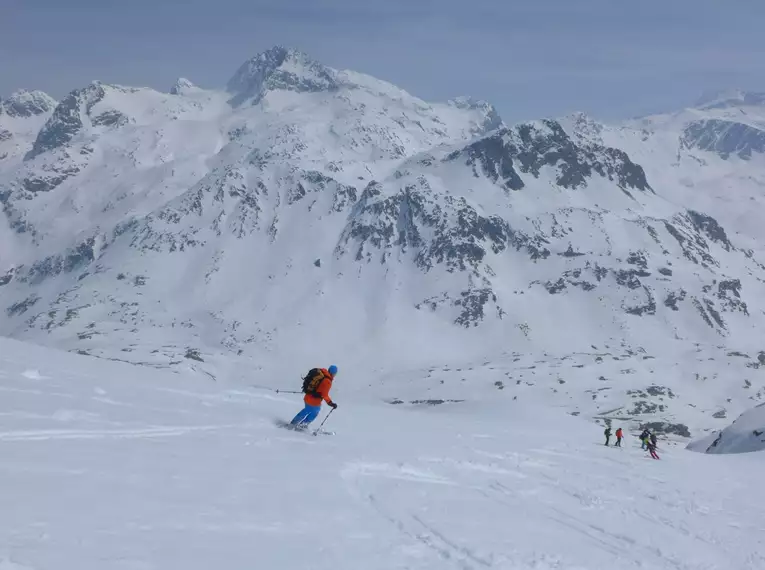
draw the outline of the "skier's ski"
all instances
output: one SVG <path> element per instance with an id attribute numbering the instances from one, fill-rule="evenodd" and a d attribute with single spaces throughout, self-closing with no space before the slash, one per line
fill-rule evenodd
<path id="1" fill-rule="evenodd" d="M 274 424 L 278 427 L 292 431 L 300 433 L 310 433 L 315 436 L 320 435 L 336 435 L 334 431 L 320 430 L 312 430 L 307 426 L 296 426 L 290 423 L 283 420 L 275 420 Z"/>

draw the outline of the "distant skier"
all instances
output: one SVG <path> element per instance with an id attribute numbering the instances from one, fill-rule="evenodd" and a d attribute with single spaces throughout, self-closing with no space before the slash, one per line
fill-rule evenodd
<path id="1" fill-rule="evenodd" d="M 648 429 L 644 429 L 642 433 L 640 434 L 639 438 L 641 441 L 641 449 L 645 450 L 647 446 L 646 444 L 647 444 L 650 433 Z"/>
<path id="2" fill-rule="evenodd" d="M 655 448 L 657 445 L 657 437 L 655 433 L 651 433 L 650 437 L 650 441 L 653 445 Z"/>
<path id="3" fill-rule="evenodd" d="M 653 438 L 645 440 L 647 441 L 647 447 L 649 451 L 652 458 L 658 460 L 659 456 L 657 455 L 656 450 L 655 435 Z"/>
<path id="4" fill-rule="evenodd" d="M 304 399 L 305 407 L 293 419 L 290 424 L 293 428 L 304 429 L 309 424 L 314 421 L 320 412 L 322 401 L 326 401 L 328 405 L 334 409 L 337 408 L 337 404 L 333 402 L 329 394 L 334 379 L 337 374 L 338 370 L 337 366 L 331 365 L 328 369 L 318 368 L 311 369 L 304 379 L 303 385 Z"/>
<path id="5" fill-rule="evenodd" d="M 609 445 L 610 438 L 612 434 L 610 426 L 607 426 L 605 430 L 604 429 L 604 434 L 606 439 L 605 443 L 605 447 Z"/>
<path id="6" fill-rule="evenodd" d="M 620 447 L 621 447 L 621 443 L 623 436 L 623 432 L 621 427 L 620 427 L 616 430 L 615 434 L 617 439 L 615 445 L 615 446 Z"/>

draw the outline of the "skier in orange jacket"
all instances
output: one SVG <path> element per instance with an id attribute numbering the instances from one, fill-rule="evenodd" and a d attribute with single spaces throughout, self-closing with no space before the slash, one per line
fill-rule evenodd
<path id="1" fill-rule="evenodd" d="M 314 421 L 320 412 L 322 402 L 325 401 L 333 409 L 337 408 L 337 404 L 333 402 L 329 394 L 332 386 L 333 381 L 338 371 L 337 366 L 332 365 L 327 369 L 314 369 L 309 372 L 304 382 L 304 390 L 306 394 L 304 398 L 305 407 L 293 419 L 290 424 L 297 428 L 304 428 L 309 424 Z"/>
<path id="2" fill-rule="evenodd" d="M 621 427 L 617 429 L 615 433 L 617 440 L 614 446 L 621 447 L 621 443 L 623 436 L 623 432 Z"/>

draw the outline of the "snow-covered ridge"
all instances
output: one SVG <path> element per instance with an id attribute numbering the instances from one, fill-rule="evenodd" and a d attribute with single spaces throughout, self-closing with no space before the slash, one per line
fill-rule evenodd
<path id="1" fill-rule="evenodd" d="M 242 65 L 227 84 L 227 90 L 233 95 L 232 104 L 237 107 L 247 101 L 253 104 L 257 104 L 268 90 L 286 90 L 301 93 L 337 90 L 339 87 L 335 71 L 315 61 L 302 52 L 278 46 L 249 60 Z"/>
<path id="2" fill-rule="evenodd" d="M 696 101 L 695 107 L 705 110 L 747 106 L 765 106 L 765 93 L 737 90 L 726 90 L 724 91 L 714 92 L 703 95 Z"/>
<path id="3" fill-rule="evenodd" d="M 187 79 L 182 77 L 178 78 L 170 90 L 170 93 L 174 95 L 186 95 L 198 91 L 199 89 L 194 83 Z"/>
<path id="4" fill-rule="evenodd" d="M 725 428 L 718 433 L 710 435 L 698 441 L 692 442 L 688 447 L 693 450 L 713 454 L 745 453 L 765 450 L 765 402 L 743 413 L 729 426 Z"/>
<path id="5" fill-rule="evenodd" d="M 41 91 L 18 90 L 6 99 L 0 99 L 0 115 L 5 114 L 11 117 L 26 118 L 47 113 L 53 110 L 57 103 L 52 97 Z"/>
<path id="6" fill-rule="evenodd" d="M 45 122 L 25 138 L 12 134 L 15 151 L 0 163 L 0 310 L 0 333 L 48 343 L 89 354 L 160 366 L 178 366 L 197 354 L 206 362 L 235 358 L 285 362 L 333 353 L 348 359 L 364 375 L 379 358 L 420 371 L 445 358 L 464 364 L 542 354 L 588 371 L 578 384 L 565 387 L 570 412 L 612 413 L 635 422 L 656 421 L 698 429 L 720 426 L 719 409 L 739 414 L 765 393 L 759 376 L 760 332 L 765 322 L 765 253 L 763 236 L 765 157 L 759 136 L 765 115 L 758 107 L 694 109 L 609 126 L 584 115 L 507 126 L 490 104 L 463 96 L 444 103 L 428 103 L 387 82 L 355 72 L 331 69 L 298 51 L 277 47 L 243 63 L 224 90 L 200 89 L 182 78 L 168 93 L 96 82 L 71 92 L 52 112 L 24 120 Z M 635 365 L 644 358 L 679 366 L 672 354 L 695 352 L 699 346 L 734 362 L 742 383 L 728 395 L 709 387 L 695 395 L 692 379 L 679 375 L 664 387 L 680 397 L 633 406 L 635 390 L 651 395 L 655 369 Z M 578 356 L 605 348 L 632 363 L 611 374 L 595 373 Z M 316 335 L 313 323 L 328 321 L 328 334 Z M 483 376 L 504 384 L 508 377 L 486 372 Z M 585 395 L 594 405 L 584 408 L 577 396 Z M 577 367 L 562 376 L 580 378 Z"/>

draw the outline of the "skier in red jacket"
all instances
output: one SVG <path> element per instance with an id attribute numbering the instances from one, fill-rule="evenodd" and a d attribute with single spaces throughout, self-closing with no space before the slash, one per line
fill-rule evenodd
<path id="1" fill-rule="evenodd" d="M 337 374 L 338 370 L 337 366 L 332 365 L 327 369 L 314 369 L 309 374 L 314 373 L 311 377 L 306 377 L 304 402 L 305 406 L 291 421 L 290 425 L 296 428 L 304 428 L 309 424 L 314 421 L 320 412 L 322 402 L 324 401 L 333 409 L 337 408 L 337 404 L 333 402 L 329 394 L 334 379 Z"/>

